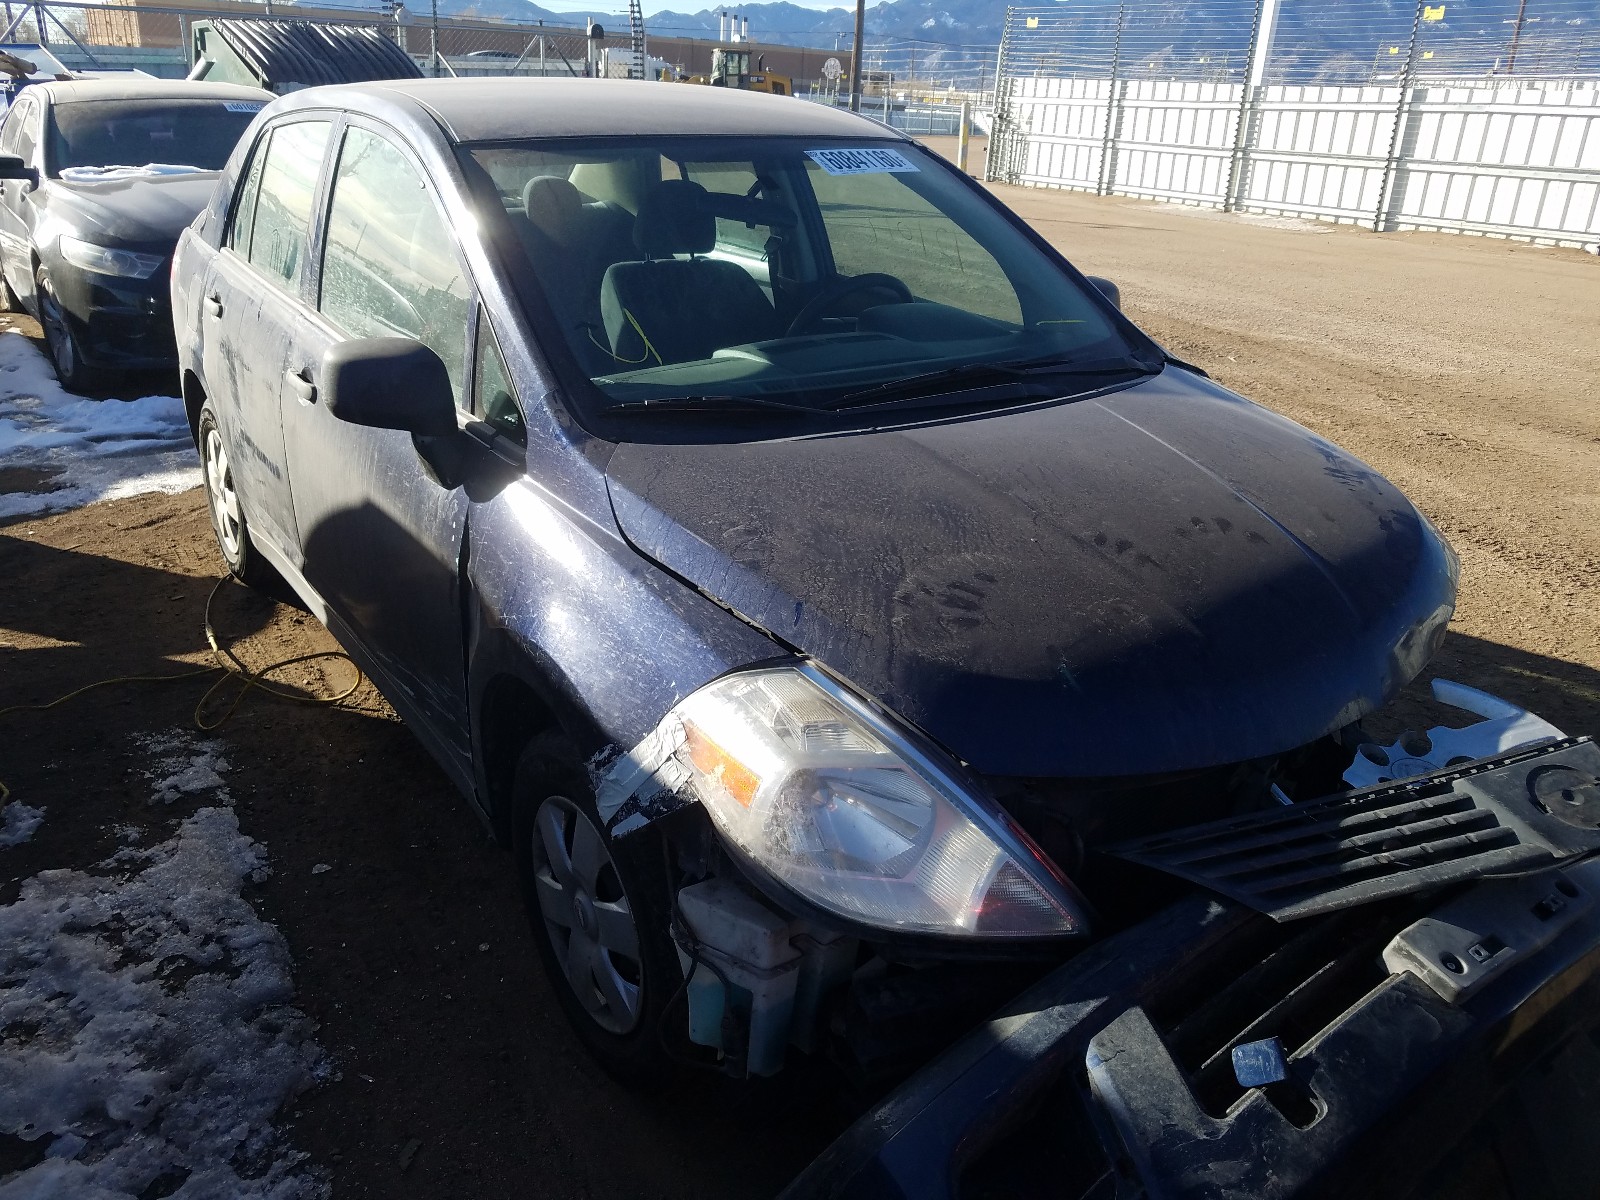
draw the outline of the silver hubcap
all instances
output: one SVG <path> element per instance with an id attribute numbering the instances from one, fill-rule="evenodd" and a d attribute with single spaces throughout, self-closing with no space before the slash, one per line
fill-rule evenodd
<path id="1" fill-rule="evenodd" d="M 532 840 L 535 889 L 544 925 L 569 986 L 597 1024 L 613 1033 L 626 1034 L 639 1023 L 642 1005 L 642 976 L 637 929 L 630 906 L 600 830 L 569 799 L 550 796 L 538 808 Z"/>
<path id="2" fill-rule="evenodd" d="M 233 487 L 227 454 L 218 430 L 213 426 L 207 429 L 204 447 L 204 471 L 210 505 L 214 516 L 218 537 L 225 555 L 231 562 L 237 559 L 241 540 L 241 519 L 238 498 Z"/>

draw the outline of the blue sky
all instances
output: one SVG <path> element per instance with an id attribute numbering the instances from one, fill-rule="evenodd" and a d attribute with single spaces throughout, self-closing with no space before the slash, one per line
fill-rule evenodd
<path id="1" fill-rule="evenodd" d="M 552 11 L 599 15 L 615 11 L 625 11 L 625 4 L 585 4 L 578 0 L 539 0 L 540 6 Z M 696 12 L 709 8 L 716 9 L 724 6 L 704 0 L 644 0 L 643 7 L 646 16 L 664 10 L 679 12 Z M 800 7 L 822 10 L 853 7 L 853 0 L 789 0 Z M 725 6 L 731 11 L 740 8 L 738 4 L 731 3 Z M 869 8 L 878 0 L 868 0 Z"/>

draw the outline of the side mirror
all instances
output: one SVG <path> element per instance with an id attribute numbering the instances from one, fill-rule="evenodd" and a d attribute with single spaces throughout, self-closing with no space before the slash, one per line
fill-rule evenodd
<path id="1" fill-rule="evenodd" d="M 38 185 L 38 173 L 36 169 L 26 164 L 22 158 L 14 155 L 0 155 L 0 179 L 16 179 L 25 181 L 32 185 Z"/>
<path id="2" fill-rule="evenodd" d="M 1103 277 L 1087 276 L 1088 281 L 1093 285 L 1120 311 L 1121 307 L 1120 289 L 1117 284 Z"/>
<path id="3" fill-rule="evenodd" d="M 452 386 L 444 363 L 432 349 L 413 339 L 394 337 L 349 340 L 337 343 L 324 352 L 319 379 L 321 397 L 328 410 L 339 419 L 356 425 L 405 431 L 421 437 L 456 434 L 458 427 Z"/>

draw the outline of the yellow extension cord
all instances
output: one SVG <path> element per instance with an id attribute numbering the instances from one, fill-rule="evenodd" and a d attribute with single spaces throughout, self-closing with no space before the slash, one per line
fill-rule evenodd
<path id="1" fill-rule="evenodd" d="M 217 665 L 173 674 L 123 676 L 94 681 L 46 703 L 15 705 L 0 709 L 0 718 L 22 712 L 51 710 L 92 690 L 116 684 L 173 682 L 223 672 L 197 703 L 193 717 L 195 727 L 202 732 L 210 732 L 219 728 L 231 718 L 246 694 L 254 688 L 290 701 L 321 705 L 337 704 L 355 693 L 364 678 L 360 670 L 344 651 L 326 651 L 297 656 L 273 663 L 259 670 L 252 670 L 227 646 L 222 645 L 216 635 L 212 620 L 212 605 L 221 588 L 235 578 L 227 573 L 216 584 L 208 595 L 204 612 L 204 632 L 212 653 L 219 659 Z M 308 696 L 286 690 L 267 681 L 269 676 L 287 667 L 324 659 L 339 659 L 350 663 L 355 670 L 355 678 L 347 688 L 335 695 L 326 697 Z M 207 709 L 220 689 L 235 678 L 244 681 L 230 703 L 214 720 L 208 719 Z M 0 808 L 10 797 L 10 789 L 0 780 Z"/>

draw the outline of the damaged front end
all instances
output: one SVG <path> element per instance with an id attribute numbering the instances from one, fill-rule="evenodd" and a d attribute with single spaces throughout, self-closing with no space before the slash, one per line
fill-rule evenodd
<path id="1" fill-rule="evenodd" d="M 716 1051 L 721 1068 L 735 1075 L 775 1073 L 788 1046 L 826 1052 L 859 1079 L 901 1072 L 1047 969 L 1079 952 L 1090 935 L 1130 928 L 1195 884 L 1282 920 L 1435 889 L 1493 872 L 1531 870 L 1592 849 L 1579 835 L 1557 836 L 1560 817 L 1526 818 L 1520 840 L 1507 813 L 1491 814 L 1462 794 L 1483 790 L 1481 759 L 1551 741 L 1576 761 L 1555 763 L 1537 751 L 1540 788 L 1572 791 L 1551 771 L 1589 770 L 1593 747 L 1492 696 L 1437 680 L 1436 696 L 1485 718 L 1463 729 L 1438 728 L 1380 747 L 1355 728 L 1274 760 L 1102 786 L 980 779 L 809 662 L 734 672 L 687 697 L 630 753 L 590 763 L 599 815 L 612 837 L 625 838 L 651 825 L 666 833 L 677 870 L 672 931 L 685 975 L 689 1041 Z M 1236 881 L 1280 862 L 1298 901 L 1277 911 Z M 1352 821 L 1361 828 L 1343 840 L 1328 832 Z M 1496 761 L 1487 777 L 1500 778 L 1516 764 Z M 1210 860 L 1195 849 L 1222 845 Z"/>
<path id="2" fill-rule="evenodd" d="M 690 1040 L 719 1049 L 729 1070 L 766 1074 L 780 1066 L 785 1041 L 811 1047 L 819 1041 L 817 1001 L 854 976 L 864 956 L 931 961 L 974 953 L 1047 961 L 1060 958 L 1060 943 L 1088 933 L 1087 909 L 1074 888 L 1009 815 L 945 757 L 809 663 L 736 672 L 697 691 L 679 705 L 628 755 L 592 764 L 598 815 L 612 837 L 624 837 L 697 804 L 716 836 L 678 836 L 678 863 L 689 883 L 675 896 L 675 937 L 687 971 Z M 743 1041 L 726 1034 L 726 1017 L 738 1008 Z M 977 1011 L 1005 995 L 985 989 Z M 1008 983 L 1004 970 L 990 974 L 1001 989 Z"/>
<path id="3" fill-rule="evenodd" d="M 1482 797 L 1526 760 L 1552 796 L 1591 786 L 1572 774 L 1600 765 L 1594 747 L 1491 695 L 1437 680 L 1434 696 L 1483 719 L 1462 728 L 1443 726 L 1378 747 L 1355 728 L 1278 758 L 1177 776 L 1070 784 L 976 778 L 811 663 L 728 674 L 682 702 L 634 750 L 590 763 L 599 817 L 614 838 L 664 829 L 677 867 L 672 928 L 685 977 L 687 1036 L 733 1075 L 778 1073 L 789 1046 L 828 1055 L 861 1081 L 898 1074 L 1087 942 L 1088 934 L 1127 930 L 1195 884 L 1283 921 L 1429 890 L 1498 872 L 1525 872 L 1597 849 L 1558 815 L 1512 817 Z"/>

